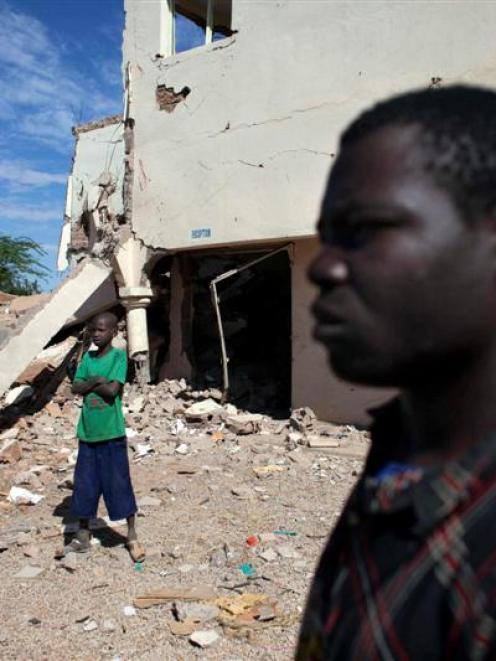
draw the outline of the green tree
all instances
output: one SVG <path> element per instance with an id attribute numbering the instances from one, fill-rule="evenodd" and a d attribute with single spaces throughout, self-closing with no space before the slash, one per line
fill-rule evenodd
<path id="1" fill-rule="evenodd" d="M 28 295 L 40 292 L 39 280 L 45 280 L 49 269 L 40 262 L 40 258 L 46 254 L 45 250 L 35 241 L 27 237 L 14 237 L 4 234 L 0 234 L 0 291 L 17 295 Z"/>

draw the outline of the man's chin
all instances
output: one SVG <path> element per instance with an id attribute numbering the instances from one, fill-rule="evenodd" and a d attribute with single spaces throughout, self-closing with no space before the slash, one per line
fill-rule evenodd
<path id="1" fill-rule="evenodd" d="M 361 359 L 356 355 L 341 355 L 340 352 L 334 352 L 328 351 L 328 360 L 330 367 L 333 372 L 340 380 L 360 386 L 385 388 L 394 387 L 394 379 L 391 374 L 387 374 L 382 365 L 374 364 L 365 358 Z"/>

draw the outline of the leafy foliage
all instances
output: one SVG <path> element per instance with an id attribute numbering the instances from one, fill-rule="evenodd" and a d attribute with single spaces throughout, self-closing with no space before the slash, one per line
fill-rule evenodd
<path id="1" fill-rule="evenodd" d="M 45 255 L 46 251 L 35 241 L 27 237 L 14 237 L 4 234 L 0 234 L 0 291 L 17 295 L 28 295 L 40 292 L 39 280 L 45 280 L 49 269 L 40 262 L 39 258 Z"/>

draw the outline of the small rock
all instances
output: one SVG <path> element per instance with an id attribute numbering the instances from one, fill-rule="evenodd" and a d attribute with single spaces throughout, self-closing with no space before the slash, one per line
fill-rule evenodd
<path id="1" fill-rule="evenodd" d="M 83 629 L 85 632 L 89 632 L 94 631 L 98 629 L 98 624 L 93 620 L 89 620 L 83 625 Z"/>
<path id="2" fill-rule="evenodd" d="M 26 557 L 34 559 L 38 558 L 40 554 L 40 548 L 34 544 L 30 544 L 23 549 L 23 553 Z"/>
<path id="3" fill-rule="evenodd" d="M 63 557 L 61 561 L 60 566 L 67 570 L 68 572 L 72 573 L 78 568 L 79 560 L 77 554 L 73 553 L 69 553 Z"/>
<path id="4" fill-rule="evenodd" d="M 278 557 L 278 554 L 271 548 L 269 548 L 260 553 L 260 557 L 267 562 L 271 562 L 275 561 Z"/>
<path id="5" fill-rule="evenodd" d="M 26 565 L 14 576 L 15 578 L 26 579 L 30 579 L 38 577 L 42 573 L 44 572 L 44 569 L 40 567 L 30 565 Z"/>
<path id="6" fill-rule="evenodd" d="M 123 612 L 124 616 L 129 617 L 135 616 L 136 614 L 136 610 L 133 606 L 127 605 L 123 608 Z"/>
<path id="7" fill-rule="evenodd" d="M 264 605 L 260 609 L 258 615 L 256 619 L 261 622 L 270 621 L 276 618 L 276 614 L 275 610 L 272 606 Z"/>
<path id="8" fill-rule="evenodd" d="M 212 399 L 209 398 L 195 403 L 186 409 L 184 414 L 187 421 L 204 421 L 206 420 L 211 421 L 215 419 L 219 419 L 222 413 L 224 413 L 224 408 Z"/>
<path id="9" fill-rule="evenodd" d="M 143 396 L 135 396 L 128 404 L 128 408 L 131 413 L 139 413 L 143 411 L 145 404 L 145 400 Z"/>
<path id="10" fill-rule="evenodd" d="M 24 532 L 22 532 L 18 534 L 16 538 L 16 542 L 17 546 L 25 546 L 31 543 L 33 540 L 30 533 Z"/>
<path id="11" fill-rule="evenodd" d="M 104 631 L 109 632 L 113 632 L 117 630 L 118 626 L 116 621 L 112 619 L 108 619 L 103 621 L 102 627 Z"/>
<path id="12" fill-rule="evenodd" d="M 188 454 L 189 450 L 189 446 L 187 444 L 183 443 L 181 443 L 177 448 L 176 446 L 175 451 L 177 454 L 184 455 Z"/>
<path id="13" fill-rule="evenodd" d="M 221 549 L 216 549 L 212 554 L 209 561 L 210 565 L 214 567 L 220 568 L 225 566 L 227 562 L 227 559 L 225 551 Z"/>
<path id="14" fill-rule="evenodd" d="M 205 630 L 203 631 L 197 631 L 191 634 L 189 638 L 190 642 L 195 645 L 201 648 L 205 648 L 210 646 L 218 640 L 220 636 L 216 631 L 212 630 Z"/>
<path id="15" fill-rule="evenodd" d="M 241 484 L 241 485 L 233 487 L 231 490 L 232 494 L 243 500 L 249 499 L 253 496 L 253 492 L 251 488 L 246 485 Z"/>

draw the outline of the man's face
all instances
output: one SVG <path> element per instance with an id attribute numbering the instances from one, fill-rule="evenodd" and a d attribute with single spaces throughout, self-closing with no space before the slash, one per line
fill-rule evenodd
<path id="1" fill-rule="evenodd" d="M 372 385 L 407 387 L 444 376 L 447 370 L 461 368 L 465 360 L 494 340 L 496 323 L 495 268 L 496 246 L 492 222 L 480 220 L 470 225 L 465 223 L 448 193 L 439 187 L 420 166 L 422 153 L 418 143 L 418 127 L 396 127 L 378 129 L 342 151 L 331 174 L 322 207 L 319 229 L 322 247 L 310 268 L 310 278 L 321 290 L 313 308 L 316 320 L 315 337 L 327 347 L 332 367 L 338 375 L 350 381 Z"/>
<path id="2" fill-rule="evenodd" d="M 91 323 L 89 328 L 92 341 L 99 349 L 105 348 L 112 340 L 115 334 L 115 328 L 106 317 L 96 317 Z"/>

